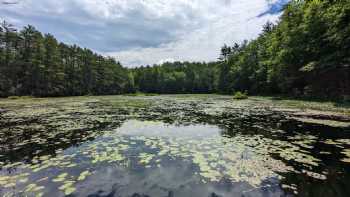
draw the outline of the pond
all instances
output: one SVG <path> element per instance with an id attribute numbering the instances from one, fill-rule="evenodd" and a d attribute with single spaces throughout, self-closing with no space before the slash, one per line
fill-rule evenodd
<path id="1" fill-rule="evenodd" d="M 255 98 L 243 101 L 233 101 L 230 97 L 214 95 L 166 95 L 147 97 L 111 96 L 97 97 L 79 97 L 40 99 L 0 100 L 0 196 L 66 196 L 177 197 L 269 196 L 350 196 L 350 121 L 347 116 L 326 115 L 308 116 L 304 110 L 261 98 Z"/>

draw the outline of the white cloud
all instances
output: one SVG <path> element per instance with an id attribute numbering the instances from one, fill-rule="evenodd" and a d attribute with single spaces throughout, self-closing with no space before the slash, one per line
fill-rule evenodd
<path id="1" fill-rule="evenodd" d="M 204 1 L 202 0 L 201 6 L 196 6 L 198 14 L 203 15 L 199 18 L 206 19 L 202 26 L 192 31 L 188 31 L 174 42 L 169 43 L 156 47 L 142 48 L 134 49 L 108 54 L 115 57 L 128 66 L 137 66 L 141 64 L 147 64 L 151 65 L 154 63 L 160 62 L 164 59 L 171 59 L 175 61 L 212 61 L 218 59 L 220 47 L 225 43 L 230 44 L 234 42 L 240 42 L 246 39 L 253 39 L 260 33 L 263 25 L 268 21 L 276 21 L 280 15 L 267 15 L 263 17 L 256 16 L 268 9 L 268 3 L 264 0 L 238 1 L 240 0 L 232 1 Z"/>
<path id="2" fill-rule="evenodd" d="M 239 42 L 245 39 L 255 38 L 259 33 L 263 24 L 268 20 L 273 21 L 277 20 L 278 15 L 265 14 L 262 18 L 256 16 L 267 11 L 271 3 L 275 3 L 281 0 L 194 0 L 59 0 L 22 0 L 17 6 L 0 7 L 0 17 L 19 25 L 33 24 L 43 31 L 52 33 L 65 42 L 78 44 L 115 57 L 127 66 L 134 66 L 158 63 L 167 60 L 175 61 L 179 60 L 198 61 L 211 61 L 217 58 L 220 47 L 225 43 Z"/>

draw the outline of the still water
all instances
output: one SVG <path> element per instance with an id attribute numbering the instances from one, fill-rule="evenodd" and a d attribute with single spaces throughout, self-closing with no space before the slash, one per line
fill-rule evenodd
<path id="1" fill-rule="evenodd" d="M 116 104 L 112 98 L 102 100 L 64 100 L 28 103 L 7 105 L 1 114 L 0 189 L 0 196 L 109 196 L 190 197 L 223 196 L 350 196 L 350 166 L 349 162 L 350 132 L 348 127 L 337 127 L 297 121 L 280 112 L 274 112 L 264 107 L 247 110 L 247 106 L 226 106 L 226 102 L 214 100 L 177 100 L 160 98 Z"/>

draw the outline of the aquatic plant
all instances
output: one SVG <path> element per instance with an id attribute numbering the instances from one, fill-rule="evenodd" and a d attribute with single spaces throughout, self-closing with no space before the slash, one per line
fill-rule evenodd
<path id="1" fill-rule="evenodd" d="M 40 196 L 54 190 L 66 195 L 79 193 L 81 185 L 88 184 L 95 179 L 99 168 L 118 168 L 132 173 L 136 169 L 146 172 L 159 169 L 167 169 L 167 165 L 177 162 L 190 164 L 193 175 L 189 174 L 193 180 L 208 184 L 229 181 L 233 183 L 247 183 L 250 187 L 259 188 L 268 179 L 284 180 L 283 174 L 292 173 L 321 181 L 328 178 L 328 172 L 320 155 L 331 157 L 340 153 L 339 165 L 346 165 L 349 161 L 350 142 L 346 134 L 347 127 L 339 125 L 326 125 L 319 121 L 302 121 L 297 119 L 305 115 L 303 110 L 279 104 L 272 105 L 270 100 L 256 97 L 232 103 L 232 97 L 219 95 L 176 95 L 178 96 L 136 97 L 113 96 L 46 99 L 31 99 L 7 100 L 0 103 L 1 108 L 7 109 L 0 113 L 0 140 L 1 144 L 0 161 L 1 168 L 0 181 L 1 194 L 21 193 Z M 323 135 L 322 131 L 314 133 L 314 124 L 316 128 L 336 128 L 337 130 L 325 131 L 328 135 Z M 313 151 L 322 145 L 318 155 Z M 299 188 L 290 184 L 290 188 Z M 333 137 L 332 132 L 337 132 Z"/>

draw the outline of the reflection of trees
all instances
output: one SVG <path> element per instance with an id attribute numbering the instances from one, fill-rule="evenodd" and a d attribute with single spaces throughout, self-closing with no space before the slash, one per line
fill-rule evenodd
<path id="1" fill-rule="evenodd" d="M 173 124 L 185 126 L 195 124 L 204 124 L 215 125 L 220 128 L 222 136 L 234 137 L 239 134 L 248 138 L 252 136 L 260 135 L 267 139 L 283 141 L 287 143 L 293 143 L 293 138 L 298 135 L 311 135 L 316 137 L 315 142 L 312 142 L 313 149 L 301 149 L 321 161 L 319 166 L 315 167 L 311 167 L 299 162 L 282 158 L 279 153 L 273 153 L 269 155 L 273 158 L 282 161 L 287 165 L 292 167 L 298 172 L 278 173 L 283 177 L 282 184 L 290 185 L 294 183 L 297 187 L 300 196 L 346 196 L 350 191 L 350 168 L 339 161 L 343 158 L 342 148 L 332 145 L 325 145 L 323 142 L 328 139 L 350 138 L 349 128 L 337 128 L 318 124 L 306 123 L 291 119 L 287 119 L 283 114 L 272 112 L 247 111 L 246 115 L 243 111 L 230 112 L 219 114 L 211 115 L 197 109 L 196 106 L 181 105 L 171 108 L 161 106 L 134 111 L 136 113 L 131 115 L 132 110 L 110 109 L 99 109 L 91 113 L 80 113 L 68 114 L 74 120 L 72 121 L 84 127 L 78 129 L 70 128 L 63 128 L 51 123 L 61 122 L 65 122 L 65 119 L 58 119 L 59 113 L 52 114 L 34 119 L 24 119 L 18 122 L 18 119 L 8 120 L 0 117 L 0 136 L 1 146 L 0 154 L 1 156 L 0 161 L 13 162 L 21 161 L 24 159 L 30 162 L 32 158 L 36 156 L 47 155 L 55 156 L 57 150 L 63 150 L 80 144 L 85 142 L 94 140 L 104 132 L 102 131 L 118 128 L 128 119 L 136 118 L 141 120 L 162 121 L 169 124 Z M 327 180 L 318 180 L 303 173 L 299 173 L 305 170 L 320 173 L 327 172 Z M 35 143 L 38 138 L 47 138 L 47 133 L 54 133 L 54 135 L 44 143 Z M 111 115 L 114 117 L 108 120 L 99 120 L 93 118 L 97 117 L 102 117 L 107 114 Z M 321 152 L 330 152 L 331 156 L 319 154 Z M 26 140 L 30 141 L 20 146 L 16 145 Z M 36 128 L 34 125 L 41 125 L 44 127 Z M 99 107 L 92 105 L 94 109 Z M 64 133 L 60 129 L 65 129 Z"/>
<path id="2" fill-rule="evenodd" d="M 292 172 L 279 174 L 284 178 L 281 180 L 281 184 L 290 185 L 295 185 L 297 189 L 298 196 L 313 197 L 325 196 L 340 197 L 346 196 L 350 193 L 350 189 L 349 185 L 350 181 L 350 177 L 349 173 L 345 173 L 344 170 L 349 172 L 349 166 L 345 170 L 343 165 L 335 164 L 330 166 L 326 166 L 323 170 L 327 170 L 328 174 L 326 180 L 319 180 L 302 173 L 298 173 Z"/>
<path id="3" fill-rule="evenodd" d="M 271 131 L 277 131 L 279 126 L 280 121 L 286 118 L 280 114 L 262 113 L 261 114 L 253 112 L 251 112 L 247 115 L 242 116 L 240 113 L 234 114 L 230 113 L 224 114 L 219 118 L 222 122 L 220 126 L 222 130 L 222 136 L 234 136 L 238 134 L 248 136 L 262 135 L 266 138 L 273 139 L 279 139 L 284 135 L 280 135 Z"/>
<path id="4" fill-rule="evenodd" d="M 90 117 L 99 116 L 96 114 L 74 114 L 74 119 L 73 123 L 84 127 L 77 129 L 73 127 L 77 125 L 71 125 L 57 126 L 57 123 L 64 123 L 66 120 L 57 119 L 56 117 L 62 114 L 57 113 L 50 116 L 41 117 L 29 120 L 19 121 L 16 118 L 14 121 L 10 120 L 1 120 L 0 122 L 7 122 L 6 126 L 0 127 L 0 140 L 1 144 L 0 157 L 0 161 L 5 162 L 11 162 L 11 163 L 25 160 L 25 161 L 30 162 L 36 156 L 49 155 L 56 156 L 56 150 L 64 150 L 71 147 L 78 146 L 83 143 L 88 141 L 92 141 L 98 136 L 103 134 L 104 131 L 120 127 L 127 118 L 119 118 L 118 116 L 111 120 L 105 121 L 91 121 L 85 117 Z M 41 125 L 42 127 L 37 128 L 36 125 Z M 43 138 L 44 142 L 40 142 Z"/>
<path id="5" fill-rule="evenodd" d="M 221 118 L 227 124 L 220 124 L 221 132 L 221 136 L 229 136 L 233 137 L 238 134 L 243 135 L 247 137 L 252 136 L 261 135 L 268 139 L 285 141 L 287 143 L 293 143 L 296 136 L 311 135 L 316 137 L 311 144 L 313 148 L 307 149 L 300 146 L 301 150 L 312 156 L 320 161 L 318 166 L 312 166 L 292 160 L 288 160 L 282 157 L 277 153 L 270 154 L 271 158 L 282 161 L 287 165 L 292 166 L 297 172 L 279 173 L 283 178 L 282 183 L 287 185 L 296 184 L 300 196 L 348 196 L 350 185 L 350 168 L 341 162 L 343 148 L 332 145 L 327 145 L 323 142 L 328 139 L 349 139 L 350 135 L 349 128 L 338 128 L 324 125 L 301 122 L 293 119 L 288 119 L 277 114 L 264 116 L 253 114 L 250 116 L 238 118 L 233 114 L 228 114 Z M 327 173 L 327 180 L 320 180 L 302 172 L 304 170 L 321 174 Z M 321 152 L 329 152 L 331 156 L 319 154 Z M 283 131 L 275 133 L 271 131 Z"/>

